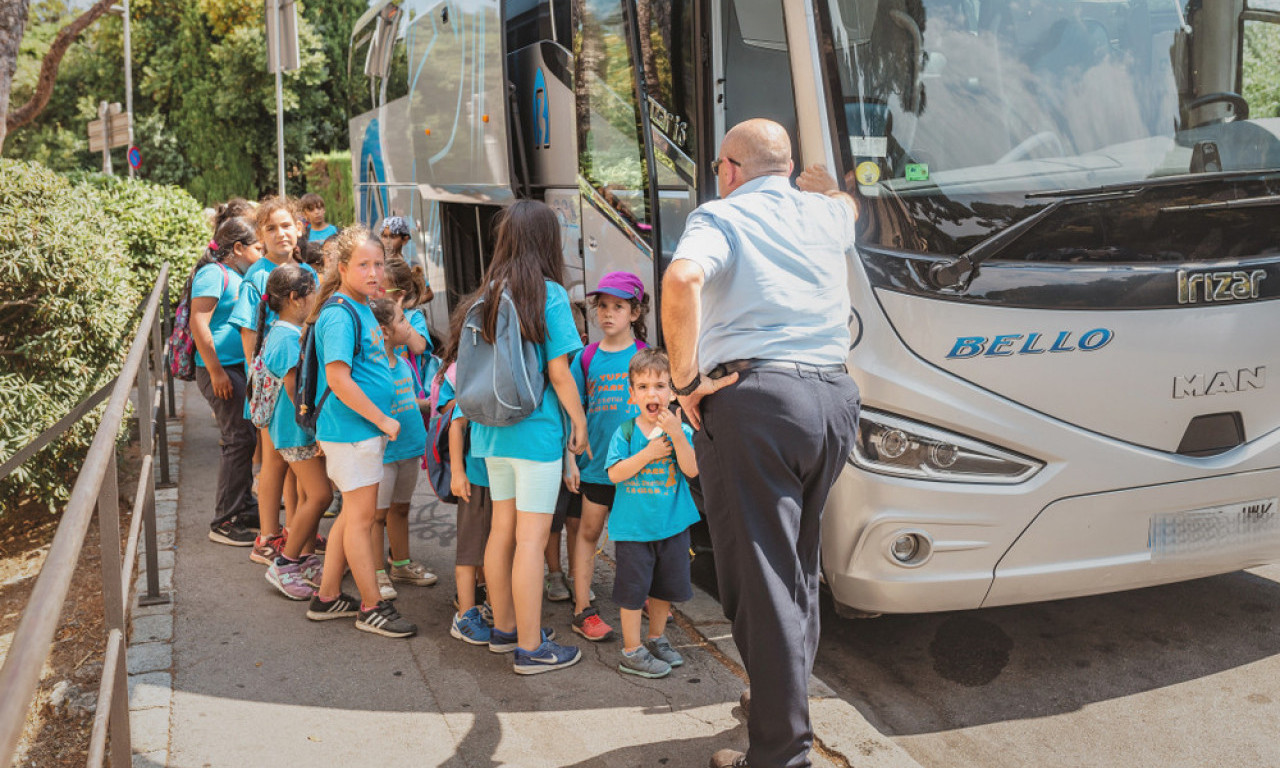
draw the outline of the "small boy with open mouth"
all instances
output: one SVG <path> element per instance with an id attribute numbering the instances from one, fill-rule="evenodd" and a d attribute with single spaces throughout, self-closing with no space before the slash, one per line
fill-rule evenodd
<path id="1" fill-rule="evenodd" d="M 667 354 L 659 350 L 643 348 L 632 357 L 629 368 L 630 402 L 640 408 L 640 415 L 621 424 L 611 440 L 606 465 L 609 478 L 617 487 L 615 502 L 608 525 L 618 563 L 612 598 L 620 607 L 624 645 L 619 671 L 648 678 L 662 678 L 684 662 L 664 636 L 670 603 L 691 600 L 689 527 L 700 519 L 685 478 L 698 475 L 690 429 L 669 408 L 673 398 Z M 641 643 L 642 608 L 649 598 L 649 633 Z"/>

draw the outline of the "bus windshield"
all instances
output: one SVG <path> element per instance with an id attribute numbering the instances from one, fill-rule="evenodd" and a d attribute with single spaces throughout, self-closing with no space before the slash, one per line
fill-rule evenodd
<path id="1" fill-rule="evenodd" d="M 886 197 L 1015 198 L 1021 203 L 1024 194 L 1110 185 L 1168 176 L 1280 169 L 1280 0 L 1065 0 L 828 0 L 820 13 L 826 36 L 839 154 L 848 187 L 866 198 Z"/>

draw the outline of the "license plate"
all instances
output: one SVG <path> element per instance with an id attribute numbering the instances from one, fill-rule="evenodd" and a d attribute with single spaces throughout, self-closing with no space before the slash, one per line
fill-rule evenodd
<path id="1" fill-rule="evenodd" d="M 1280 552 L 1280 497 L 1237 502 L 1194 510 L 1155 514 L 1151 517 L 1148 544 L 1153 560 L 1183 558 L 1202 558 L 1220 554 L 1239 555 L 1256 552 L 1260 556 Z"/>

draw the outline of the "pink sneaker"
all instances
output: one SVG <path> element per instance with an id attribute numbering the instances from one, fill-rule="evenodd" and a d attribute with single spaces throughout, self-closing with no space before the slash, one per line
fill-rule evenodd
<path id="1" fill-rule="evenodd" d="M 304 556 L 300 562 L 301 566 L 301 577 L 305 582 L 318 589 L 322 578 L 323 570 L 323 562 L 321 558 L 313 554 Z"/>
<path id="2" fill-rule="evenodd" d="M 269 566 L 266 575 L 267 580 L 289 599 L 298 601 L 307 600 L 314 596 L 316 589 L 305 581 L 302 576 L 303 563 L 301 561 L 281 566 L 274 562 Z"/>

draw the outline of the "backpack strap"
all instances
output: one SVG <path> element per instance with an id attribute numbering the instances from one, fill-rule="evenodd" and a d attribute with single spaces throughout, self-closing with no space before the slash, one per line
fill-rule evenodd
<path id="1" fill-rule="evenodd" d="M 349 300 L 341 296 L 331 296 L 322 307 L 321 312 L 332 306 L 341 306 L 349 315 L 354 323 L 355 333 L 354 357 L 358 358 L 362 350 L 362 324 L 358 313 Z"/>
<path id="2" fill-rule="evenodd" d="M 584 381 L 589 378 L 589 371 L 590 365 L 594 357 L 600 346 L 600 342 L 593 342 L 585 347 L 580 358 L 580 362 L 583 374 Z M 634 344 L 637 351 L 649 347 L 646 343 L 636 337 Z"/>
<path id="3" fill-rule="evenodd" d="M 634 416 L 621 424 L 620 430 L 624 438 L 629 444 L 633 436 L 636 422 L 636 418 Z"/>

